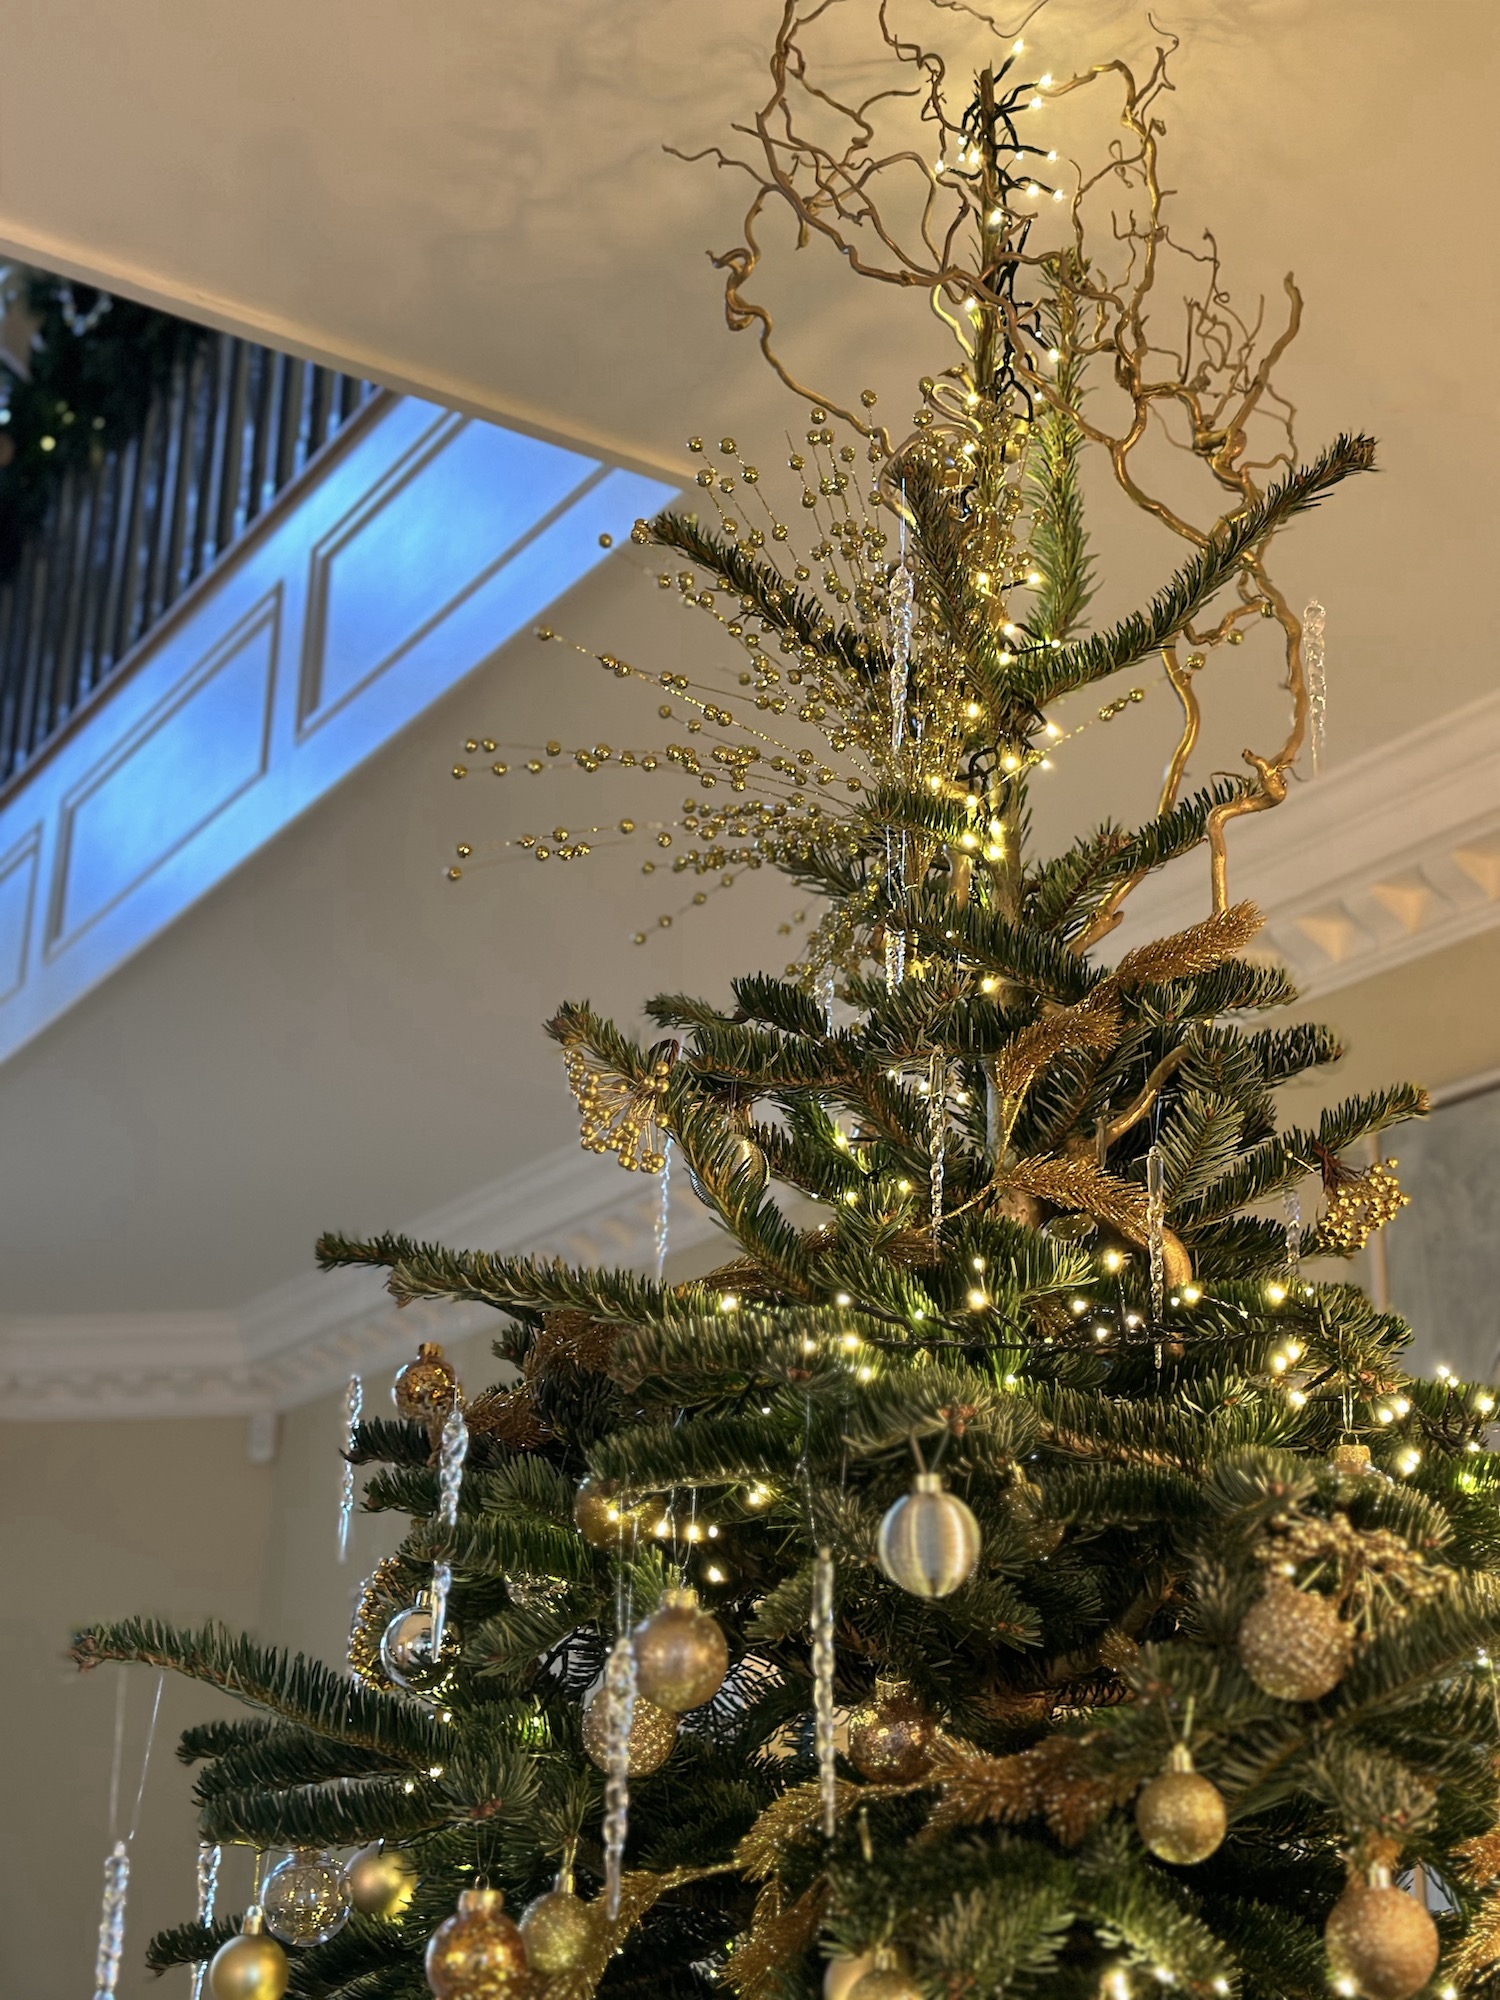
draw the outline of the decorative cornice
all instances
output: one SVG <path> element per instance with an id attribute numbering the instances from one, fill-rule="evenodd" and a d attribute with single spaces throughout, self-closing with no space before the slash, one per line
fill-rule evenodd
<path id="1" fill-rule="evenodd" d="M 1255 900 L 1269 920 L 1257 947 L 1288 965 L 1305 997 L 1316 998 L 1446 947 L 1500 923 L 1500 695 L 1492 695 L 1422 726 L 1410 734 L 1301 785 L 1277 810 L 1241 819 L 1228 829 L 1231 896 Z M 1109 947 L 1113 954 L 1198 921 L 1208 912 L 1208 866 L 1200 851 L 1172 864 L 1135 894 Z"/>
<path id="2" fill-rule="evenodd" d="M 397 1309 L 372 1271 L 306 1275 L 261 1295 L 237 1312 L 18 1317 L 0 1321 L 0 1417 L 14 1420 L 235 1415 L 295 1407 L 341 1386 L 350 1374 L 391 1369 L 427 1337 L 451 1342 L 494 1326 L 495 1315 L 483 1306 L 425 1302 Z M 563 1258 L 569 1262 L 649 1268 L 654 1259 L 661 1182 L 623 1174 L 614 1163 L 569 1147 L 413 1222 L 407 1234 L 452 1245 Z M 673 1254 L 708 1240 L 716 1225 L 679 1174 L 672 1177 L 668 1240 Z"/>

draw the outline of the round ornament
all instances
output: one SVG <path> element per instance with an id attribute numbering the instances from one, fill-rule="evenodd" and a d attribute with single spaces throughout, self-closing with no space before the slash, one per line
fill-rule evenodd
<path id="1" fill-rule="evenodd" d="M 353 1907 L 362 1914 L 393 1920 L 400 1917 L 412 1900 L 418 1881 L 417 1869 L 403 1852 L 377 1842 L 360 1850 L 348 1863 L 344 1877 Z"/>
<path id="2" fill-rule="evenodd" d="M 587 1475 L 578 1487 L 573 1506 L 574 1523 L 583 1539 L 595 1548 L 614 1552 L 635 1539 L 646 1511 L 646 1502 L 620 1502 L 617 1484 Z"/>
<path id="3" fill-rule="evenodd" d="M 677 1716 L 638 1694 L 634 1703 L 627 1761 L 627 1774 L 632 1778 L 651 1774 L 664 1764 L 675 1746 L 678 1730 Z M 583 1713 L 583 1744 L 589 1759 L 601 1770 L 608 1770 L 609 1705 L 603 1684 L 585 1702 Z"/>
<path id="4" fill-rule="evenodd" d="M 922 1989 L 907 1972 L 900 1968 L 893 1954 L 887 1951 L 876 1951 L 873 1966 L 848 1988 L 848 2000 L 924 2000 Z"/>
<path id="5" fill-rule="evenodd" d="M 459 1633 L 451 1618 L 446 1621 L 440 1658 L 434 1663 L 431 1647 L 433 1621 L 430 1600 L 424 1591 L 414 1605 L 395 1614 L 386 1626 L 380 1642 L 380 1658 L 383 1669 L 391 1681 L 403 1689 L 419 1695 L 432 1693 L 445 1681 L 462 1648 Z"/>
<path id="6" fill-rule="evenodd" d="M 525 2000 L 535 1989 L 520 1929 L 505 1912 L 502 1891 L 472 1888 L 461 1893 L 456 1914 L 439 1926 L 426 1947 L 425 1966 L 428 1987 L 439 2000 Z"/>
<path id="7" fill-rule="evenodd" d="M 876 1968 L 875 1957 L 870 1954 L 862 1954 L 856 1957 L 834 1957 L 826 1963 L 822 1986 L 823 2000 L 848 2000 L 854 1986 L 868 1973 Z"/>
<path id="8" fill-rule="evenodd" d="M 1323 1698 L 1340 1680 L 1349 1665 L 1351 1633 L 1331 1600 L 1314 1592 L 1301 1590 L 1285 1577 L 1271 1577 L 1262 1595 L 1241 1624 L 1238 1640 L 1241 1662 L 1258 1688 L 1277 1699 L 1305 1703 Z"/>
<path id="9" fill-rule="evenodd" d="M 1158 1859 L 1181 1867 L 1197 1864 L 1216 1851 L 1225 1837 L 1228 1822 L 1225 1803 L 1215 1784 L 1194 1770 L 1188 1746 L 1179 1742 L 1173 1749 L 1168 1769 L 1142 1786 L 1136 1802 L 1136 1826 L 1145 1845 Z"/>
<path id="10" fill-rule="evenodd" d="M 282 1946 L 265 1933 L 263 1913 L 253 1904 L 244 1914 L 242 1933 L 221 1946 L 210 1963 L 208 1985 L 215 2000 L 282 2000 L 290 1981 L 290 1961 Z"/>
<path id="11" fill-rule="evenodd" d="M 1334 1446 L 1330 1454 L 1330 1462 L 1336 1472 L 1344 1475 L 1361 1476 L 1372 1471 L 1370 1446 L 1356 1442 L 1342 1442 Z"/>
<path id="12" fill-rule="evenodd" d="M 939 1731 L 936 1723 L 910 1691 L 892 1683 L 878 1683 L 874 1698 L 854 1710 L 848 1721 L 848 1755 L 863 1777 L 873 1782 L 902 1784 L 918 1782 L 930 1769 Z"/>
<path id="13" fill-rule="evenodd" d="M 705 1705 L 718 1692 L 728 1671 L 729 1657 L 727 1641 L 716 1621 L 698 1608 L 697 1593 L 689 1587 L 664 1591 L 659 1609 L 638 1626 L 632 1636 L 639 1695 L 674 1714 Z"/>
<path id="14" fill-rule="evenodd" d="M 599 1906 L 585 1902 L 574 1894 L 572 1872 L 565 1870 L 553 1888 L 534 1899 L 520 1916 L 519 1927 L 532 1970 L 547 1975 L 573 1971 L 584 1965 L 600 1941 L 601 1927 Z"/>
<path id="15" fill-rule="evenodd" d="M 878 1540 L 878 1558 L 883 1573 L 900 1587 L 919 1597 L 934 1598 L 948 1595 L 969 1579 L 977 1563 L 981 1544 L 978 1523 L 964 1501 L 945 1490 L 939 1474 L 923 1472 L 916 1477 L 912 1491 L 894 1503 L 882 1520 Z"/>
<path id="16" fill-rule="evenodd" d="M 417 1356 L 398 1371 L 393 1384 L 392 1394 L 396 1409 L 402 1417 L 429 1423 L 448 1414 L 457 1396 L 457 1376 L 439 1344 L 420 1343 Z"/>
<path id="17" fill-rule="evenodd" d="M 283 1943 L 301 1947 L 324 1943 L 342 1929 L 351 1912 L 351 1897 L 342 1868 L 330 1855 L 311 1849 L 296 1850 L 266 1876 L 261 1899 L 266 1929 Z"/>
<path id="18" fill-rule="evenodd" d="M 1332 1910 L 1323 1932 L 1330 1968 L 1336 1979 L 1351 1981 L 1365 2000 L 1407 2000 L 1429 1982 L 1440 1956 L 1440 1940 L 1431 1915 L 1415 1897 L 1392 1885 L 1389 1868 L 1375 1866 L 1364 1881 L 1352 1881 Z"/>

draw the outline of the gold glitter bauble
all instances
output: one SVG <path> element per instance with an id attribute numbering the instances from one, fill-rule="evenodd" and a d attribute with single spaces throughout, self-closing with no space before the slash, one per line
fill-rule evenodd
<path id="1" fill-rule="evenodd" d="M 663 1595 L 659 1609 L 638 1626 L 632 1636 L 639 1696 L 675 1714 L 704 1705 L 718 1692 L 728 1671 L 729 1655 L 726 1638 L 715 1620 L 699 1609 L 696 1592 L 690 1589 L 668 1589 Z"/>
<path id="2" fill-rule="evenodd" d="M 924 1472 L 915 1479 L 912 1491 L 894 1503 L 882 1519 L 878 1541 L 879 1565 L 886 1576 L 902 1588 L 925 1599 L 946 1596 L 968 1580 L 977 1563 L 981 1545 L 978 1525 L 966 1503 L 944 1489 L 940 1475 Z"/>
<path id="3" fill-rule="evenodd" d="M 823 2000 L 847 2000 L 854 1986 L 868 1973 L 876 1969 L 876 1958 L 871 1954 L 862 1954 L 857 1957 L 835 1957 L 827 1962 L 822 1985 Z"/>
<path id="4" fill-rule="evenodd" d="M 1357 1476 L 1371 1471 L 1371 1454 L 1369 1446 L 1355 1442 L 1344 1442 L 1334 1446 L 1330 1454 L 1330 1462 L 1337 1473 Z"/>
<path id="5" fill-rule="evenodd" d="M 505 1912 L 503 1893 L 488 1889 L 470 1889 L 460 1894 L 457 1913 L 439 1926 L 426 1947 L 425 1964 L 428 1987 L 439 2000 L 522 2000 L 536 1989 L 519 1928 Z"/>
<path id="6" fill-rule="evenodd" d="M 412 1900 L 418 1881 L 418 1872 L 408 1856 L 401 1851 L 377 1842 L 357 1852 L 346 1865 L 345 1878 L 354 1908 L 363 1914 L 392 1920 L 400 1916 Z"/>
<path id="7" fill-rule="evenodd" d="M 1431 1915 L 1415 1897 L 1392 1885 L 1387 1868 L 1372 1868 L 1369 1881 L 1352 1881 L 1329 1915 L 1323 1936 L 1334 1979 L 1351 1981 L 1365 2000 L 1407 2000 L 1429 1982 L 1438 1962 L 1441 1944 Z"/>
<path id="8" fill-rule="evenodd" d="M 626 1771 L 631 1778 L 648 1775 L 664 1764 L 675 1746 L 678 1730 L 678 1717 L 638 1694 L 634 1704 Z M 583 1712 L 583 1743 L 589 1758 L 602 1771 L 608 1768 L 609 1703 L 602 1685 L 586 1701 Z"/>
<path id="9" fill-rule="evenodd" d="M 853 1711 L 848 1722 L 848 1755 L 860 1774 L 872 1782 L 915 1783 L 930 1769 L 939 1727 L 910 1691 L 889 1684 L 878 1685 L 874 1698 Z"/>
<path id="10" fill-rule="evenodd" d="M 254 1905 L 246 1911 L 242 1933 L 221 1946 L 210 1963 L 208 1985 L 214 2000 L 282 2000 L 290 1981 L 290 1962 L 285 1949 L 265 1932 L 262 1912 Z"/>
<path id="11" fill-rule="evenodd" d="M 532 1970 L 548 1975 L 575 1970 L 584 1965 L 601 1940 L 601 1909 L 576 1897 L 565 1877 L 557 1886 L 536 1898 L 524 1911 L 518 1923 Z"/>
<path id="12" fill-rule="evenodd" d="M 452 1407 L 457 1393 L 457 1375 L 440 1346 L 433 1343 L 421 1343 L 416 1358 L 403 1366 L 395 1377 L 392 1393 L 396 1409 L 402 1417 L 427 1422 L 446 1415 Z"/>
<path id="13" fill-rule="evenodd" d="M 574 1524 L 585 1541 L 594 1547 L 612 1552 L 635 1539 L 645 1512 L 646 1502 L 622 1503 L 616 1497 L 618 1489 L 613 1482 L 602 1481 L 589 1474 L 579 1485 L 573 1505 Z"/>
<path id="14" fill-rule="evenodd" d="M 1349 1665 L 1351 1633 L 1330 1598 L 1299 1589 L 1288 1579 L 1274 1576 L 1239 1628 L 1238 1643 L 1241 1662 L 1258 1688 L 1278 1699 L 1303 1703 L 1320 1699 L 1338 1683 Z"/>
<path id="15" fill-rule="evenodd" d="M 314 1849 L 296 1850 L 267 1875 L 260 1900 L 267 1930 L 284 1943 L 302 1947 L 323 1943 L 342 1929 L 350 1916 L 351 1902 L 343 1871 L 332 1856 Z"/>
<path id="16" fill-rule="evenodd" d="M 1186 1745 L 1175 1745 L 1168 1770 L 1144 1784 L 1137 1798 L 1135 1812 L 1137 1827 L 1144 1844 L 1157 1859 L 1180 1866 L 1197 1864 L 1219 1849 L 1227 1829 L 1226 1805 L 1212 1781 L 1194 1771 Z"/>

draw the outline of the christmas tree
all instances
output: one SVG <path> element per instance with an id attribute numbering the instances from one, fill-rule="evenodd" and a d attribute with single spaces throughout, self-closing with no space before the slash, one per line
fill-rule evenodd
<path id="1" fill-rule="evenodd" d="M 1340 1055 L 1326 1030 L 1254 1023 L 1294 998 L 1283 972 L 1246 956 L 1259 918 L 1229 895 L 1229 827 L 1280 802 L 1321 713 L 1317 620 L 1293 612 L 1269 568 L 1274 538 L 1374 454 L 1358 435 L 1300 461 L 1270 377 L 1301 312 L 1263 346 L 1203 257 L 1177 346 L 1155 345 L 1147 311 L 1170 245 L 1157 166 L 1166 64 L 1021 83 L 1023 51 L 1000 52 L 958 108 L 937 55 L 879 23 L 902 86 L 850 107 L 815 85 L 789 8 L 756 138 L 745 246 L 725 257 L 728 310 L 797 390 L 754 282 L 762 217 L 777 203 L 869 277 L 930 292 L 959 349 L 899 438 L 876 421 L 875 400 L 814 397 L 786 508 L 729 439 L 702 457 L 701 504 L 637 526 L 673 588 L 739 645 L 739 695 L 661 677 L 693 724 L 656 761 L 693 779 L 673 867 L 706 879 L 770 864 L 820 901 L 821 916 L 788 975 L 738 978 L 728 1005 L 661 996 L 649 1044 L 576 1004 L 553 1020 L 590 1146 L 645 1174 L 684 1169 L 733 1246 L 719 1269 L 688 1283 L 385 1238 L 321 1242 L 323 1264 L 381 1266 L 397 1299 L 484 1301 L 501 1317 L 502 1385 L 466 1398 L 436 1349 L 397 1381 L 398 1416 L 353 1427 L 367 1507 L 411 1517 L 362 1599 L 346 1673 L 233 1637 L 136 1623 L 81 1634 L 76 1657 L 169 1665 L 233 1694 L 258 1713 L 189 1732 L 205 1841 L 291 1851 L 250 1916 L 187 1924 L 151 1944 L 157 1967 L 209 1960 L 215 1995 L 466 1996 L 944 1996 L 1313 1995 L 1483 1991 L 1500 1959 L 1499 1709 L 1485 1651 L 1500 1639 L 1496 1464 L 1485 1448 L 1489 1395 L 1403 1372 L 1404 1324 L 1304 1260 L 1352 1257 L 1404 1199 L 1388 1168 L 1354 1149 L 1425 1106 L 1408 1085 L 1337 1106 L 1307 1130 L 1280 1123 L 1277 1089 Z M 1076 693 L 1154 661 L 1181 725 L 1156 815 L 1134 830 L 1107 823 L 1049 859 L 1031 851 L 1026 791 Z M 1209 658 L 1269 628 L 1293 714 L 1286 742 L 1185 793 Z M 1091 451 L 1128 497 L 1183 540 L 1187 559 L 1139 612 L 1094 632 L 1082 479 Z M 1099 952 L 1143 879 L 1206 848 L 1204 920 L 1113 959 Z M 1122 133 L 1090 174 L 1029 137 L 1040 106 L 1113 89 Z M 1147 476 L 1139 446 L 1162 419 L 1217 500 L 1207 523 Z M 871 133 L 887 113 L 918 120 L 916 141 L 881 152 Z M 1113 229 L 1087 229 L 1100 190 L 1115 203 Z M 920 190 L 878 205 L 882 175 Z"/>

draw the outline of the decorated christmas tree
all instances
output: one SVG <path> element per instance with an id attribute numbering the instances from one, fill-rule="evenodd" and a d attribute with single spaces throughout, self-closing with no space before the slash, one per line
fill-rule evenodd
<path id="1" fill-rule="evenodd" d="M 1214 256 L 1194 256 L 1182 330 L 1158 346 L 1150 306 L 1171 246 L 1157 164 L 1166 60 L 1034 83 L 1009 47 L 960 90 L 922 41 L 878 23 L 896 82 L 854 105 L 817 83 L 789 7 L 754 137 L 745 245 L 723 259 L 730 324 L 750 328 L 809 413 L 785 482 L 699 440 L 698 505 L 637 526 L 635 540 L 739 651 L 724 688 L 600 656 L 611 672 L 667 686 L 686 740 L 627 757 L 693 785 L 662 846 L 697 879 L 774 866 L 820 909 L 788 974 L 740 977 L 721 1005 L 670 994 L 649 1003 L 660 1038 L 635 1041 L 583 1004 L 553 1020 L 588 1146 L 647 1176 L 684 1172 L 727 1240 L 720 1267 L 685 1283 L 385 1238 L 320 1243 L 324 1264 L 381 1266 L 397 1299 L 482 1301 L 496 1310 L 503 1381 L 467 1395 L 436 1348 L 397 1379 L 397 1417 L 350 1423 L 366 1507 L 410 1520 L 363 1594 L 346 1668 L 143 1621 L 82 1633 L 79 1661 L 152 1661 L 230 1692 L 254 1712 L 190 1732 L 205 1846 L 239 1842 L 271 1858 L 257 1907 L 188 1923 L 150 1945 L 155 1966 L 207 1962 L 215 1996 L 446 1996 L 933 2000 L 1016 1992 L 1278 1996 L 1483 1991 L 1500 1956 L 1499 1710 L 1485 1650 L 1500 1641 L 1500 1532 L 1486 1393 L 1403 1372 L 1407 1327 L 1336 1273 L 1404 1199 L 1365 1141 L 1425 1107 L 1407 1085 L 1284 1126 L 1277 1090 L 1341 1053 L 1324 1029 L 1260 1023 L 1295 996 L 1281 970 L 1247 956 L 1260 919 L 1228 890 L 1232 822 L 1280 803 L 1321 719 L 1321 614 L 1296 614 L 1271 574 L 1275 538 L 1374 454 L 1356 435 L 1301 460 L 1270 377 L 1301 312 L 1268 337 L 1235 314 Z M 775 209 L 872 278 L 929 293 L 958 346 L 896 435 L 868 393 L 838 402 L 797 388 L 755 284 L 758 232 Z M 1028 838 L 1027 783 L 1060 740 L 1131 702 L 1113 676 L 1148 670 L 1181 721 L 1156 813 L 1142 826 L 1102 825 L 1049 859 Z M 1199 790 L 1184 789 L 1210 661 L 1248 633 L 1274 639 L 1292 716 L 1285 740 Z M 1082 498 L 1090 460 L 1182 543 L 1182 564 L 1137 613 L 1088 631 L 1093 569 Z M 1109 957 L 1128 897 L 1156 869 L 1203 848 L 1203 919 Z M 1121 121 L 1098 169 L 1071 168 L 1031 135 L 1044 106 L 1108 90 Z M 1159 435 L 1184 447 L 1175 486 L 1146 470 Z"/>

